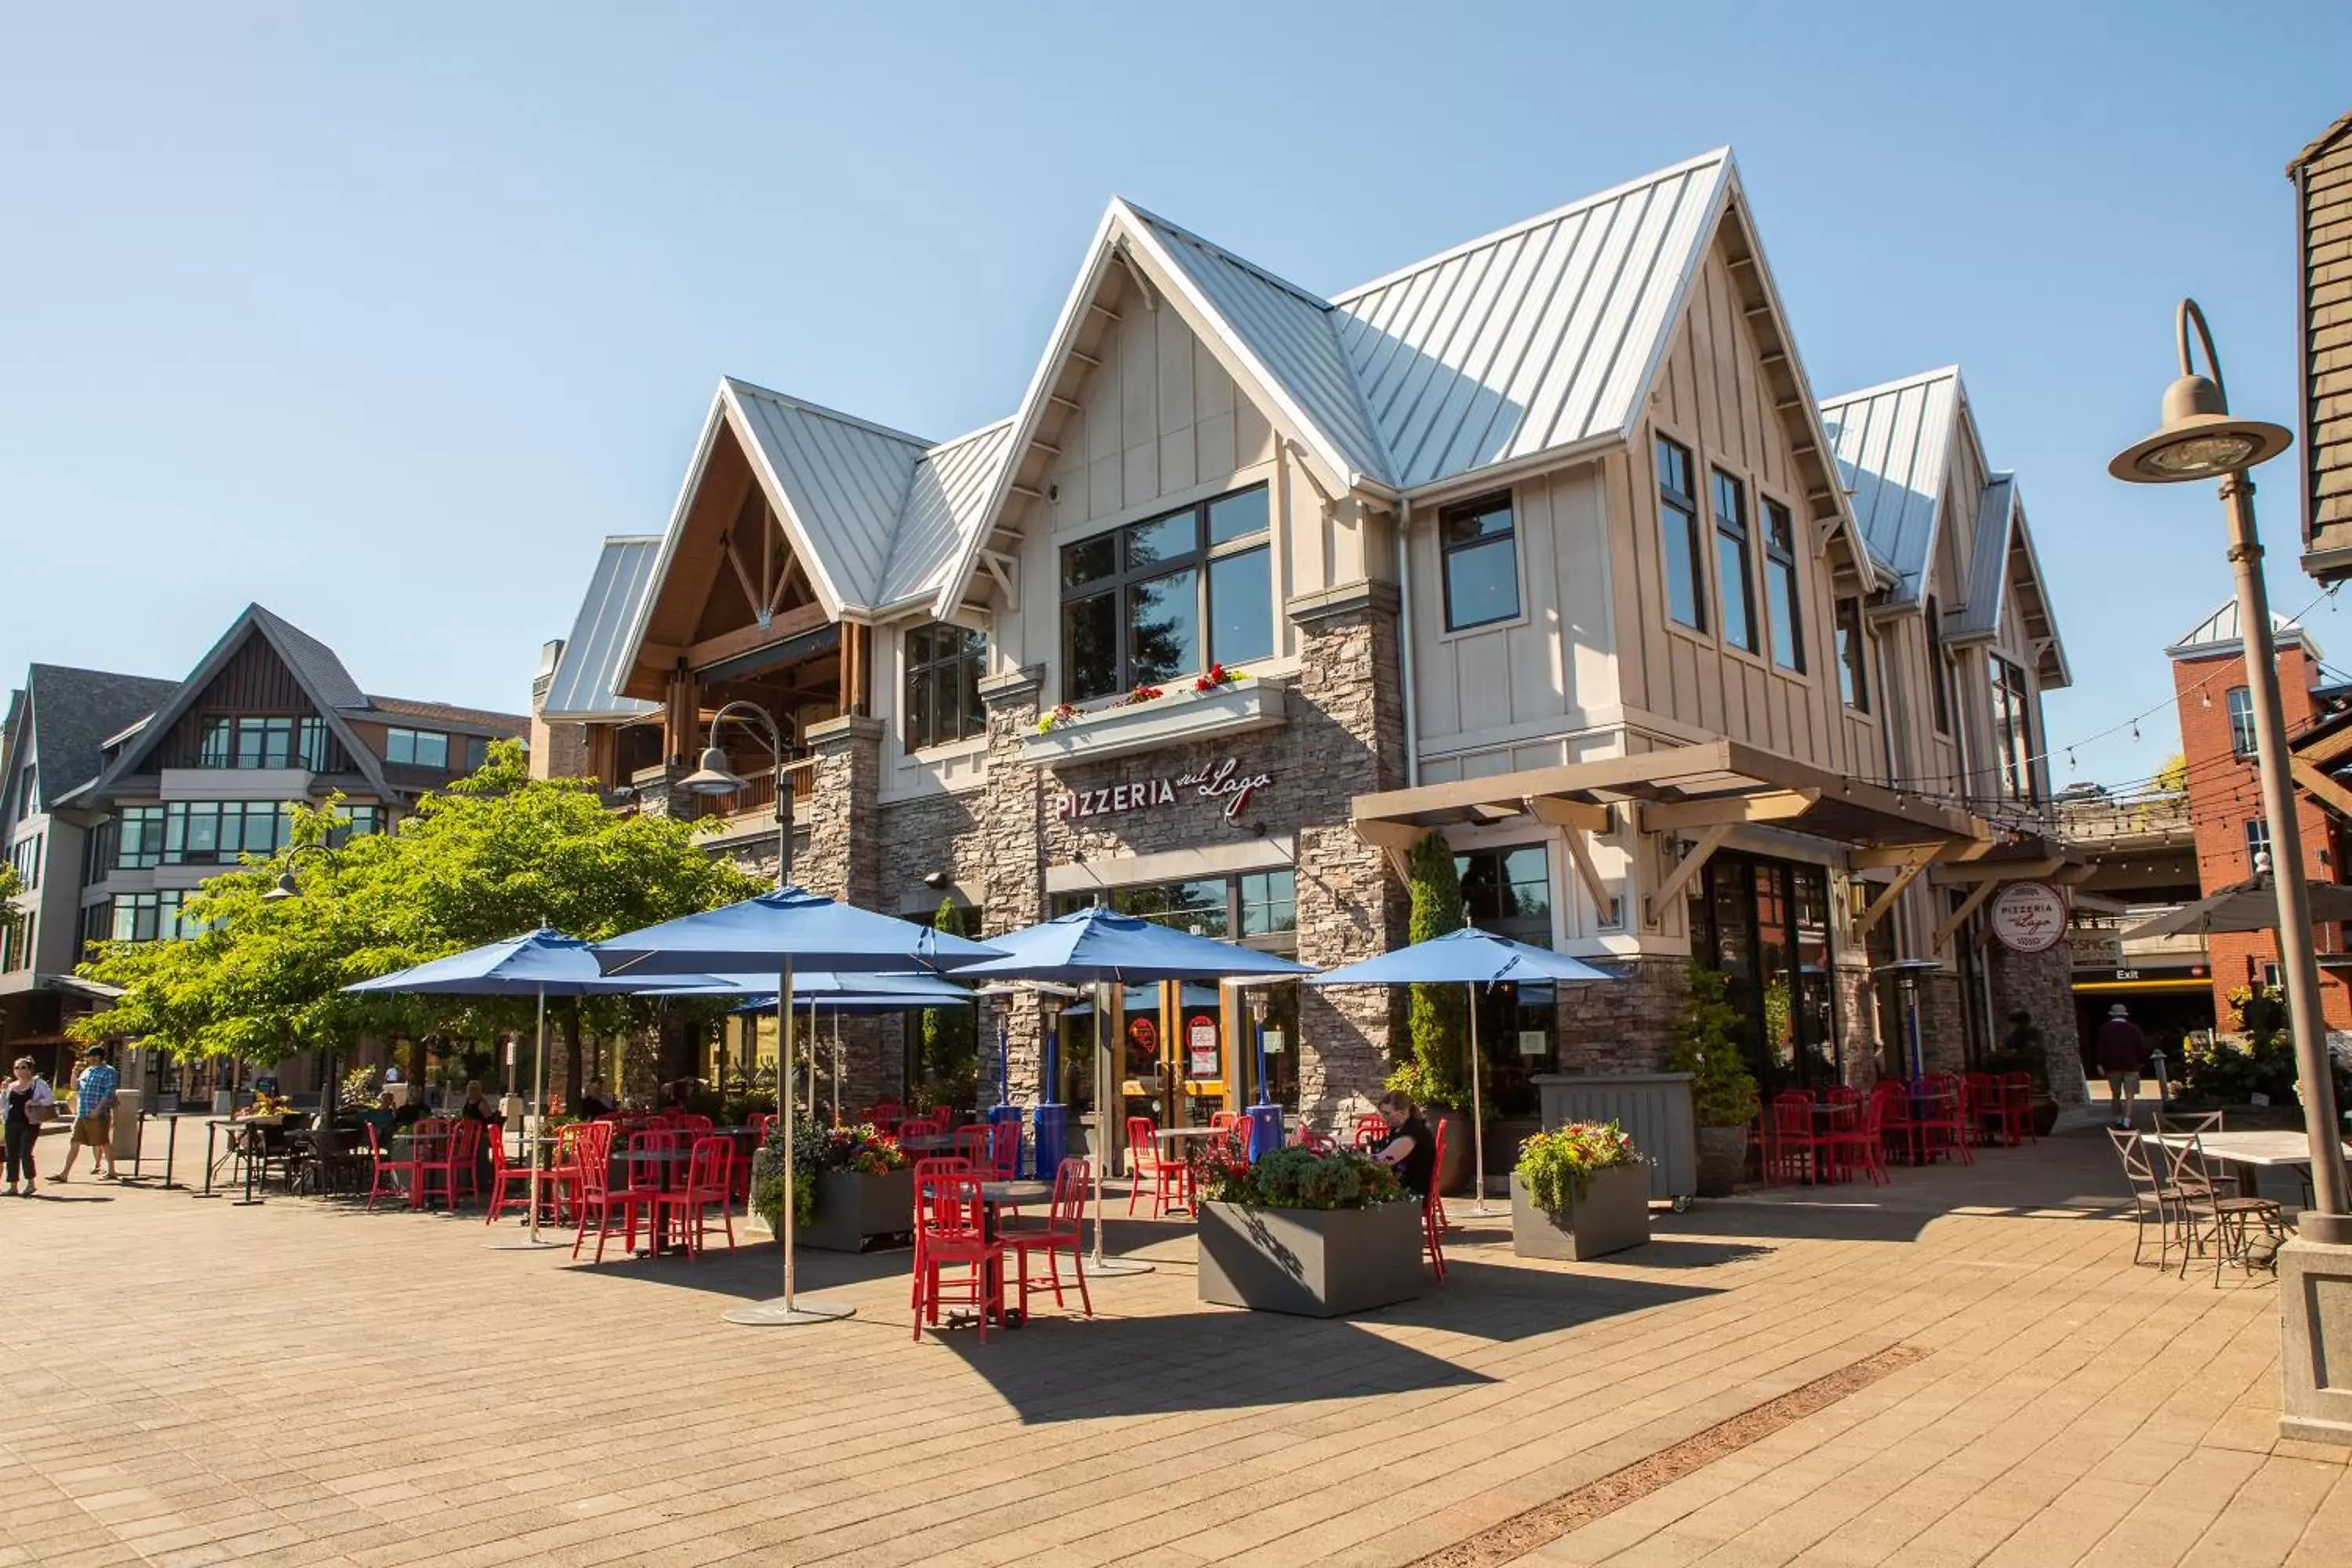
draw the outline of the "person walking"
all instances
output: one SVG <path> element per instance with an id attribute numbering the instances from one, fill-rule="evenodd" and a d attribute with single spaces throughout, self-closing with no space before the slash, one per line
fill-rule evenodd
<path id="1" fill-rule="evenodd" d="M 13 1074 L 5 1089 L 5 1194 L 30 1197 L 37 1191 L 33 1152 L 39 1128 L 54 1111 L 54 1094 L 47 1083 L 37 1075 L 34 1059 L 24 1056 L 14 1062 Z"/>
<path id="2" fill-rule="evenodd" d="M 2116 1108 L 2114 1126 L 2128 1131 L 2133 1125 L 2133 1110 L 2148 1046 L 2141 1030 L 2131 1021 L 2126 1005 L 2118 1002 L 2110 1006 L 2108 1017 L 2098 1031 L 2094 1047 L 2097 1062 L 2109 1085 L 2111 1104 Z"/>
<path id="3" fill-rule="evenodd" d="M 85 1065 L 76 1079 L 76 1113 L 64 1164 L 55 1179 L 61 1184 L 68 1182 L 81 1147 L 91 1147 L 93 1170 L 103 1178 L 114 1174 L 111 1144 L 112 1118 L 120 1076 L 108 1060 L 105 1046 L 91 1046 L 85 1055 Z"/>

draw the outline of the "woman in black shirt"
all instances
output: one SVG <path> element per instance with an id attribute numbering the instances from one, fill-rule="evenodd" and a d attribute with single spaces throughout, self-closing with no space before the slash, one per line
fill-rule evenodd
<path id="1" fill-rule="evenodd" d="M 1390 1129 L 1391 1140 L 1377 1152 L 1374 1157 L 1393 1166 L 1402 1184 L 1417 1198 L 1425 1198 L 1434 1175 L 1435 1152 L 1433 1136 L 1409 1096 L 1400 1091 L 1391 1091 L 1379 1101 L 1380 1111 Z"/>

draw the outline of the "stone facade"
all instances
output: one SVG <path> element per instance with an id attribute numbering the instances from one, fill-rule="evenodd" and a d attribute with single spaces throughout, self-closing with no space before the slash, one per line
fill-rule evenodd
<path id="1" fill-rule="evenodd" d="M 1019 742 L 1036 728 L 1042 669 L 1027 667 L 982 680 L 979 690 L 987 710 L 987 783 L 982 808 L 982 835 L 977 865 L 984 889 L 982 935 L 1022 929 L 1042 921 L 1045 910 L 1040 840 L 1044 790 L 1039 772 L 1022 762 Z M 1035 1085 L 1042 1068 L 1044 1025 L 1035 1001 L 1024 994 L 999 1011 L 1009 1033 L 1009 1075 L 1015 1085 Z M 980 1025 L 983 1040 L 992 1037 L 990 1018 Z"/>
<path id="2" fill-rule="evenodd" d="M 2071 986 L 2071 958 L 2064 942 L 2037 954 L 2016 953 L 1997 941 L 1987 944 L 1986 956 L 1994 1012 L 1991 1027 L 1997 1042 L 2007 1037 L 2011 1013 L 2023 1010 L 2039 1028 L 2043 1039 L 2050 1091 L 2062 1107 L 2087 1103 L 2076 1009 Z"/>
<path id="3" fill-rule="evenodd" d="M 1559 1070 L 1565 1073 L 1607 1074 L 1664 1071 L 1669 1068 L 1676 1024 L 1693 965 L 1687 958 L 1663 956 L 1634 960 L 1613 965 L 1622 978 L 1608 984 L 1564 985 L 1558 988 Z"/>

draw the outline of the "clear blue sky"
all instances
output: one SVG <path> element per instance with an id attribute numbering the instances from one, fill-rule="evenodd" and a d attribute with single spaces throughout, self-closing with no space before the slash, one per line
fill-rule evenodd
<path id="1" fill-rule="evenodd" d="M 49 3 L 0 12 L 0 681 L 37 658 L 176 677 L 255 598 L 330 641 L 368 690 L 521 710 L 540 643 L 566 630 L 602 534 L 661 529 L 718 375 L 730 373 L 939 437 L 1011 410 L 1108 195 L 1121 192 L 1303 283 L 1329 290 L 1720 142 L 1733 142 L 1817 394 L 1960 362 L 1994 462 L 2020 471 L 2078 683 L 2049 704 L 2053 741 L 2079 740 L 2168 693 L 2161 647 L 2229 593 L 2217 506 L 2205 487 L 2123 488 L 2104 463 L 2154 422 L 2177 296 L 2193 292 L 2213 316 L 2238 411 L 2292 421 L 2291 214 L 2284 161 L 2352 102 L 2352 7 L 2268 5 L 2224 26 L 2210 5 L 1503 6 L 1209 5 L 1172 6 L 122 5 Z M 2294 568 L 2294 488 L 2284 463 L 2263 476 L 2274 598 L 2292 611 L 2315 592 Z M 2169 715 L 2080 752 L 2078 778 L 2150 774 L 2175 743 Z M 2332 657 L 2352 665 L 2352 616 L 2313 619 Z"/>

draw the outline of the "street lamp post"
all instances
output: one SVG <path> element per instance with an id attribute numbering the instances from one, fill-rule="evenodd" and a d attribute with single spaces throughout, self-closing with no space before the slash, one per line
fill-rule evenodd
<path id="1" fill-rule="evenodd" d="M 2182 300 L 2176 319 L 2180 374 L 2166 391 L 2158 431 L 2118 454 L 2108 466 L 2115 478 L 2133 483 L 2170 483 L 2215 479 L 2226 516 L 2262 796 L 2276 864 L 2279 947 L 2310 1153 L 2314 1205 L 2301 1214 L 2297 1235 L 2280 1252 L 2280 1295 L 2284 1318 L 2282 1435 L 2352 1444 L 2352 1385 L 2325 1386 L 2326 1369 L 2352 1363 L 2352 1321 L 2321 1310 L 2321 1298 L 2352 1289 L 2352 1217 L 2320 997 L 2305 869 L 2275 666 L 2276 655 L 2248 469 L 2284 452 L 2293 437 L 2279 425 L 2230 416 L 2221 370 L 2203 313 L 2192 300 Z M 2210 375 L 2194 371 L 2191 327 Z M 2334 1289 L 2321 1293 L 2307 1285 L 2324 1278 Z"/>
<path id="2" fill-rule="evenodd" d="M 757 721 L 757 727 L 763 731 L 774 759 L 775 816 L 778 826 L 778 888 L 790 886 L 793 821 L 793 808 L 786 773 L 787 757 L 783 725 L 764 708 L 741 699 L 724 703 L 713 715 L 709 724 L 708 742 L 696 771 L 680 781 L 680 786 L 691 793 L 711 796 L 732 795 L 746 787 L 747 781 L 732 772 L 718 742 L 719 724 L 731 716 Z"/>

